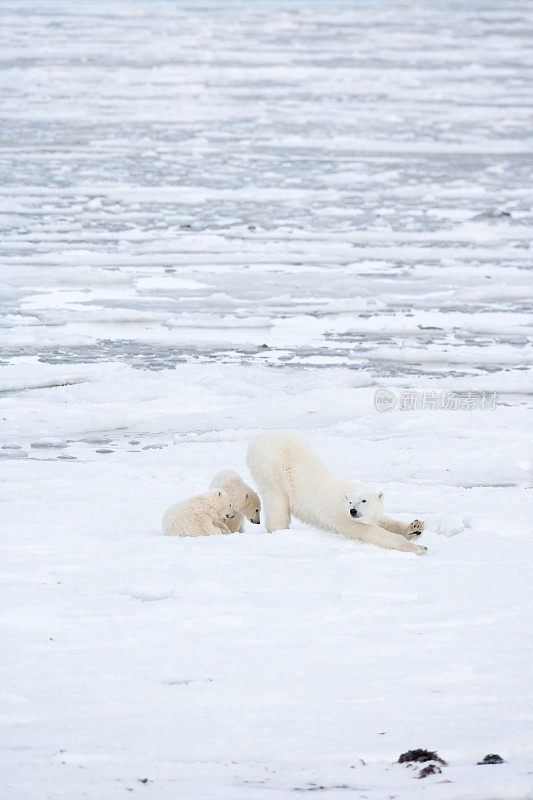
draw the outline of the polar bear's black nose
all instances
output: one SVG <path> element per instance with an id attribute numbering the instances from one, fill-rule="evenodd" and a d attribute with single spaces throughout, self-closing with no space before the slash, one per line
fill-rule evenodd
<path id="1" fill-rule="evenodd" d="M 350 511 L 350 515 L 354 518 L 356 518 L 358 515 L 358 513 L 356 509 L 355 508 L 351 508 Z"/>

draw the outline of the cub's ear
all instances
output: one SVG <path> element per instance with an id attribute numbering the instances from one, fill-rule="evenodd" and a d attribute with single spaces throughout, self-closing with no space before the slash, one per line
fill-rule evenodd
<path id="1" fill-rule="evenodd" d="M 379 491 L 377 494 L 378 499 L 381 501 L 382 501 L 384 496 L 384 492 L 383 491 Z"/>

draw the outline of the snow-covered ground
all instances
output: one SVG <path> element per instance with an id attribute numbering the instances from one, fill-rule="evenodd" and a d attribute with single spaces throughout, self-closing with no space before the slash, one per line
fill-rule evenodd
<path id="1" fill-rule="evenodd" d="M 130 794 L 155 800 L 288 800 L 302 793 L 375 800 L 529 800 L 533 797 L 531 395 L 531 275 L 533 220 L 533 7 L 523 2 L 355 2 L 121 3 L 2 0 L 0 196 L 3 254 L 0 276 L 0 502 L 2 562 L 1 779 L 8 800 L 116 800 Z M 254 526 L 244 534 L 192 540 L 163 538 L 159 521 L 168 504 L 206 487 L 215 471 L 230 465 L 246 475 L 245 454 L 250 436 L 272 426 L 298 428 L 334 470 L 383 491 L 390 514 L 427 521 L 425 558 L 375 549 L 300 525 L 270 536 Z M 435 750 L 450 764 L 426 780 L 396 760 L 403 751 L 419 747 Z M 477 766 L 486 753 L 498 753 L 506 764 Z M 394 408 L 376 410 L 375 391 L 385 398 Z"/>

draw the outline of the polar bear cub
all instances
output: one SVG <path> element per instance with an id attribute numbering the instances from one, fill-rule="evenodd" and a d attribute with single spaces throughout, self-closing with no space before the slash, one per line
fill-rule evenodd
<path id="1" fill-rule="evenodd" d="M 165 513 L 162 520 L 163 531 L 167 535 L 190 536 L 204 536 L 221 533 L 221 528 L 213 522 L 217 519 L 224 519 L 229 521 L 233 518 L 235 511 L 228 495 L 223 489 L 211 489 L 203 493 L 172 505 Z"/>
<path id="2" fill-rule="evenodd" d="M 296 431 L 284 430 L 273 430 L 258 435 L 249 445 L 247 460 L 248 466 L 263 499 L 266 527 L 269 532 L 289 528 L 291 514 L 303 521 L 322 529 L 337 532 L 347 537 L 371 543 L 384 548 L 423 554 L 428 549 L 409 540 L 418 538 L 425 526 L 417 520 L 408 525 L 383 515 L 383 492 L 375 493 L 356 483 L 340 478 L 330 471 L 318 457 L 306 439 Z"/>
<path id="3" fill-rule="evenodd" d="M 218 473 L 211 482 L 210 488 L 221 488 L 227 492 L 234 507 L 235 514 L 232 519 L 221 519 L 216 522 L 225 533 L 244 532 L 244 520 L 246 516 L 253 524 L 260 524 L 260 518 L 261 503 L 258 496 L 243 480 L 238 473 L 230 469 L 225 469 Z"/>

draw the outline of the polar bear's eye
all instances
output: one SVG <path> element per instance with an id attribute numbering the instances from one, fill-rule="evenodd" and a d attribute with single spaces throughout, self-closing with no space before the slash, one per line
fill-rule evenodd
<path id="1" fill-rule="evenodd" d="M 363 500 L 360 502 L 365 503 L 367 502 L 366 499 L 361 499 Z"/>

